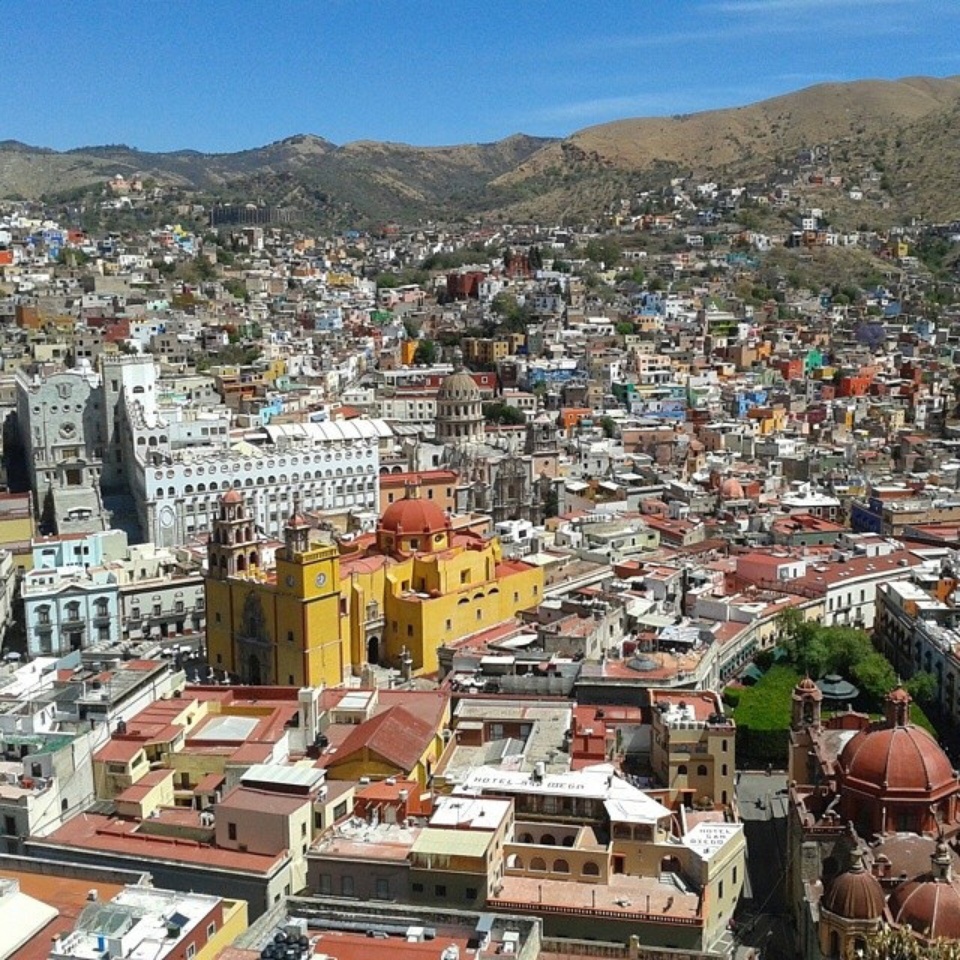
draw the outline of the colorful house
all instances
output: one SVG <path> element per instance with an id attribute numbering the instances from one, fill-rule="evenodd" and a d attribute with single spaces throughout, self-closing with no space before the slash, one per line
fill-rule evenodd
<path id="1" fill-rule="evenodd" d="M 206 595 L 210 663 L 251 683 L 334 686 L 367 663 L 391 664 L 413 672 L 433 673 L 438 669 L 437 648 L 498 624 L 541 602 L 544 582 L 542 570 L 522 562 L 503 560 L 499 542 L 468 530 L 454 530 L 451 521 L 436 502 L 420 498 L 412 488 L 405 498 L 388 506 L 375 531 L 341 546 L 311 544 L 309 522 L 296 513 L 285 527 L 285 546 L 278 551 L 275 570 L 260 569 L 261 543 L 240 491 L 229 491 L 222 499 L 210 544 Z"/>

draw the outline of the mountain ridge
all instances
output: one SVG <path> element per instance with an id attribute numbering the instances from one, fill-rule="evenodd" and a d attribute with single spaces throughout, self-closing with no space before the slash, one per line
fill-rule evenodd
<path id="1" fill-rule="evenodd" d="M 72 192 L 93 190 L 115 175 L 139 176 L 210 201 L 238 202 L 254 199 L 291 206 L 317 222 L 336 217 L 363 221 L 495 215 L 530 219 L 598 215 L 607 204 L 644 186 L 657 188 L 671 176 L 694 176 L 709 179 L 769 180 L 801 150 L 826 146 L 833 169 L 848 180 L 870 161 L 887 169 L 892 206 L 942 207 L 948 215 L 960 216 L 960 179 L 949 172 L 960 168 L 960 137 L 951 134 L 960 118 L 960 75 L 818 84 L 755 103 L 682 115 L 627 118 L 586 127 L 560 139 L 516 134 L 488 143 L 417 146 L 400 142 L 356 140 L 339 145 L 316 134 L 301 133 L 240 151 L 212 153 L 188 149 L 163 152 L 142 151 L 120 143 L 57 151 L 12 140 L 0 141 L 0 197 L 56 200 Z"/>

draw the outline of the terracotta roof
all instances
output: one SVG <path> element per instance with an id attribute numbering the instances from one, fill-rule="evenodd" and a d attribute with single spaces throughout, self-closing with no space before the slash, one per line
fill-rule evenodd
<path id="1" fill-rule="evenodd" d="M 123 890 L 123 885 L 102 882 L 89 876 L 71 877 L 44 873 L 38 864 L 38 872 L 3 869 L 0 873 L 0 877 L 15 879 L 19 881 L 21 892 L 56 908 L 60 913 L 40 933 L 11 955 L 10 960 L 48 960 L 51 940 L 56 935 L 63 935 L 72 931 L 80 914 L 89 902 L 87 897 L 91 889 L 96 889 L 100 900 L 107 902 Z"/>
<path id="2" fill-rule="evenodd" d="M 99 852 L 105 856 L 116 855 L 142 860 L 144 869 L 149 870 L 149 861 L 154 860 L 234 870 L 263 875 L 272 874 L 287 858 L 287 854 L 267 855 L 231 850 L 192 840 L 139 833 L 139 823 L 91 813 L 84 813 L 73 818 L 52 834 L 33 842 L 57 849 L 69 848 Z M 173 811 L 164 810 L 164 818 Z"/>
<path id="3" fill-rule="evenodd" d="M 951 763 L 938 743 L 927 731 L 911 724 L 902 726 L 876 725 L 859 732 L 846 744 L 838 759 L 845 785 L 856 786 L 878 796 L 893 794 L 934 794 L 946 788 L 955 789 L 957 780 Z"/>
<path id="4" fill-rule="evenodd" d="M 220 813 L 227 813 L 232 810 L 240 810 L 290 815 L 299 810 L 311 801 L 309 796 L 284 794 L 268 790 L 264 790 L 238 785 L 223 797 L 215 809 Z"/>
<path id="5" fill-rule="evenodd" d="M 447 530 L 450 525 L 450 521 L 442 509 L 433 501 L 420 498 L 404 498 L 390 505 L 384 513 L 379 524 L 379 529 L 390 532 L 411 534 L 432 533 Z"/>
<path id="6" fill-rule="evenodd" d="M 930 939 L 944 938 L 951 940 L 960 939 L 960 894 L 955 883 L 937 880 L 929 877 L 912 881 L 898 886 L 890 896 L 889 905 L 891 914 L 896 924 L 907 924 L 918 933 Z"/>
<path id="7" fill-rule="evenodd" d="M 143 745 L 141 741 L 120 740 L 112 739 L 95 753 L 94 757 L 95 761 L 108 762 L 128 762 L 142 749 Z"/>
<path id="8" fill-rule="evenodd" d="M 860 851 L 855 849 L 852 853 L 852 862 L 849 869 L 835 878 L 823 900 L 823 908 L 838 916 L 852 920 L 878 920 L 883 914 L 885 903 L 883 891 L 878 880 L 864 868 Z"/>
<path id="9" fill-rule="evenodd" d="M 331 766 L 351 758 L 365 748 L 397 768 L 406 772 L 412 771 L 437 732 L 436 727 L 416 716 L 401 705 L 397 705 L 375 716 L 356 727 L 342 743 L 327 765 Z"/>

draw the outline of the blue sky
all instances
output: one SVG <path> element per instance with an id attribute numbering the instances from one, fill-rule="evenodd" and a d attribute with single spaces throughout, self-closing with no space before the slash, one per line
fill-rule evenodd
<path id="1" fill-rule="evenodd" d="M 121 142 L 149 150 L 191 148 L 208 151 L 238 150 L 299 133 L 315 133 L 339 143 L 365 138 L 436 144 L 494 140 L 510 134 L 564 135 L 587 125 L 630 116 L 683 113 L 747 103 L 823 81 L 960 74 L 960 1 L 952 0 L 428 0 L 30 0 L 4 19 L 2 42 L 5 83 L 0 84 L 0 138 L 59 148 Z"/>

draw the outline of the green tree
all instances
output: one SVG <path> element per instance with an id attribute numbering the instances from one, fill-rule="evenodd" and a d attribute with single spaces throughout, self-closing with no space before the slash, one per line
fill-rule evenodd
<path id="1" fill-rule="evenodd" d="M 819 635 L 827 650 L 827 667 L 829 671 L 849 676 L 856 665 L 875 651 L 866 632 L 846 627 L 821 628 Z"/>
<path id="2" fill-rule="evenodd" d="M 923 706 L 935 703 L 938 697 L 939 689 L 936 677 L 928 671 L 917 671 L 905 684 L 905 688 L 915 700 Z"/>
<path id="3" fill-rule="evenodd" d="M 631 282 L 636 284 L 641 287 L 645 280 L 645 272 L 640 266 L 636 266 L 631 269 L 623 271 L 617 275 L 616 280 L 619 283 L 624 283 Z"/>
<path id="4" fill-rule="evenodd" d="M 491 312 L 501 320 L 503 327 L 514 332 L 523 332 L 532 317 L 532 310 L 526 305 L 521 305 L 513 294 L 502 292 L 494 297 L 491 303 Z"/>
<path id="5" fill-rule="evenodd" d="M 508 425 L 523 425 L 526 421 L 525 413 L 518 408 L 500 401 L 483 404 L 483 413 L 487 422 Z"/>
<path id="6" fill-rule="evenodd" d="M 436 344 L 431 339 L 419 340 L 414 356 L 414 364 L 431 365 L 436 363 L 438 359 L 438 352 Z"/>
<path id="7" fill-rule="evenodd" d="M 876 932 L 867 936 L 866 949 L 863 954 L 864 960 L 960 960 L 960 943 L 955 940 L 938 939 L 930 941 L 919 939 L 915 933 L 907 926 L 895 928 L 883 924 Z"/>
<path id="8" fill-rule="evenodd" d="M 853 666 L 852 674 L 864 693 L 875 700 L 879 700 L 888 692 L 896 686 L 897 678 L 893 668 L 883 655 L 877 652 L 872 652 Z"/>
<path id="9" fill-rule="evenodd" d="M 244 281 L 237 278 L 228 278 L 222 282 L 224 289 L 232 296 L 239 299 L 244 299 L 247 294 L 247 289 Z"/>
<path id="10" fill-rule="evenodd" d="M 60 250 L 57 257 L 57 263 L 73 268 L 85 265 L 89 262 L 90 257 L 77 247 L 65 247 Z"/>
<path id="11" fill-rule="evenodd" d="M 616 423 L 610 416 L 605 416 L 599 419 L 599 425 L 607 439 L 616 437 L 617 427 Z"/>
<path id="12" fill-rule="evenodd" d="M 624 336 L 628 336 L 634 333 L 634 325 L 627 321 L 622 321 L 617 323 L 615 329 L 617 334 Z"/>
<path id="13" fill-rule="evenodd" d="M 585 247 L 584 252 L 586 258 L 598 264 L 602 264 L 605 269 L 610 269 L 616 266 L 620 261 L 622 253 L 618 239 L 611 236 L 589 240 Z"/>
<path id="14" fill-rule="evenodd" d="M 491 312 L 497 316 L 502 318 L 506 318 L 515 315 L 519 312 L 519 304 L 517 298 L 512 294 L 505 292 L 501 292 L 496 294 L 491 302 Z"/>
<path id="15" fill-rule="evenodd" d="M 820 636 L 821 629 L 816 623 L 806 620 L 802 612 L 794 608 L 790 608 L 778 615 L 777 621 L 782 639 L 782 644 L 790 659 L 799 669 L 812 677 L 819 678 L 825 670 L 828 658 L 827 648 Z"/>

